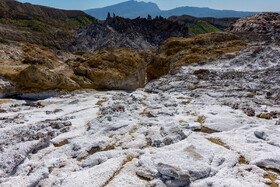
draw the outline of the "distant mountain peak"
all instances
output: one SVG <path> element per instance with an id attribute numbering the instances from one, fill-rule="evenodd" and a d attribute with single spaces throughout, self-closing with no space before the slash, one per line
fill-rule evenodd
<path id="1" fill-rule="evenodd" d="M 86 13 L 101 20 L 105 20 L 108 12 L 112 14 L 114 13 L 118 16 L 126 18 L 130 18 L 132 19 L 138 17 L 147 17 L 148 14 L 153 17 L 160 16 L 167 18 L 172 16 L 190 15 L 196 17 L 212 17 L 217 18 L 232 17 L 236 17 L 241 18 L 250 16 L 259 13 L 257 12 L 249 12 L 229 10 L 219 10 L 211 9 L 207 7 L 191 7 L 189 6 L 179 7 L 169 10 L 160 10 L 156 3 L 133 0 L 130 0 L 120 3 L 101 8 L 91 9 L 85 10 Z"/>
<path id="2" fill-rule="evenodd" d="M 116 16 L 117 16 L 134 19 L 135 18 L 140 16 L 141 17 L 145 17 L 149 14 L 153 16 L 160 15 L 161 10 L 159 8 L 156 3 L 140 1 L 133 0 L 129 0 L 124 2 L 112 5 L 102 8 L 98 8 L 86 10 L 85 11 L 87 14 L 92 15 L 97 18 L 101 20 L 105 20 L 107 16 L 108 12 L 112 15 L 114 12 Z"/>

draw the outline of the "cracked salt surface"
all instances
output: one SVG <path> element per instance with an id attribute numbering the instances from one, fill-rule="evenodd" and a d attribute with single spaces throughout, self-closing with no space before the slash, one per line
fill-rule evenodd
<path id="1" fill-rule="evenodd" d="M 0 186 L 137 186 L 237 186 L 278 186 L 280 182 L 280 128 L 279 124 L 280 72 L 280 49 L 274 46 L 251 47 L 231 59 L 222 58 L 209 64 L 196 64 L 186 67 L 174 75 L 169 75 L 149 83 L 144 89 L 139 89 L 131 93 L 120 91 L 96 92 L 81 92 L 47 99 L 35 102 L 31 104 L 24 101 L 10 100 L 1 104 L 0 123 Z M 256 117 L 262 113 L 270 116 L 266 119 Z"/>

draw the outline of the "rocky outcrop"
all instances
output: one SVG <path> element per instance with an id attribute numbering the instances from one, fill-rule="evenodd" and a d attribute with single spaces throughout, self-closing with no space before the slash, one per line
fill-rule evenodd
<path id="1" fill-rule="evenodd" d="M 133 90 L 140 87 L 144 87 L 146 79 L 146 60 L 134 50 L 124 49 L 104 49 L 91 53 L 78 52 L 76 53 L 70 53 L 63 51 L 52 50 L 42 47 L 29 44 L 21 45 L 0 45 L 0 52 L 3 57 L 0 61 L 0 74 L 3 78 L 0 83 L 0 95 L 1 97 L 24 93 L 37 93 L 51 90 L 66 91 L 65 92 L 82 89 L 112 89 Z"/>
<path id="2" fill-rule="evenodd" d="M 69 45 L 67 45 L 63 48 L 70 51 L 94 51 L 102 48 L 109 47 L 124 47 L 122 48 L 146 49 L 152 47 L 152 45 L 146 41 L 144 40 L 143 36 L 140 35 L 136 33 L 132 32 L 128 34 L 123 34 L 118 32 L 111 27 L 109 26 L 105 26 L 105 25 L 98 22 L 95 22 L 86 29 L 81 29 L 79 32 L 78 30 L 79 36 L 74 42 Z"/>
<path id="3" fill-rule="evenodd" d="M 232 34 L 224 32 L 220 32 L 218 33 L 212 33 L 200 35 L 188 38 L 172 38 L 166 41 L 157 51 L 155 55 L 153 55 L 148 64 L 147 69 L 147 76 L 148 80 L 155 79 L 170 72 L 173 72 L 177 70 L 182 66 L 189 65 L 198 62 L 204 62 L 211 61 L 222 55 L 226 53 L 231 53 L 236 52 L 247 45 L 242 41 L 240 41 L 237 35 Z"/>
<path id="4" fill-rule="evenodd" d="M 255 33 L 272 37 L 272 39 L 280 39 L 280 15 L 277 13 L 270 12 L 266 12 L 264 13 L 256 14 L 256 15 L 249 17 L 241 19 L 240 19 L 230 26 L 227 30 L 228 31 L 235 32 L 244 33 L 248 32 Z"/>
<path id="5" fill-rule="evenodd" d="M 105 49 L 99 51 L 93 56 L 83 63 L 80 64 L 75 70 L 76 74 L 79 75 L 84 76 L 92 81 L 93 88 L 106 89 L 135 89 L 140 87 L 144 87 L 145 83 L 146 73 L 146 63 L 142 57 L 136 53 L 132 51 L 123 49 Z"/>
<path id="6" fill-rule="evenodd" d="M 155 19 L 151 19 L 137 18 L 132 20 L 119 17 L 112 17 L 108 16 L 107 20 L 103 24 L 96 21 L 85 29 L 80 29 L 78 39 L 70 45 L 64 48 L 73 51 L 81 50 L 86 51 L 93 51 L 105 47 L 122 47 L 127 48 L 142 49 L 155 48 L 162 44 L 166 40 L 171 37 L 183 37 L 188 36 L 188 28 L 184 26 L 174 22 L 168 20 L 161 17 L 156 17 Z"/>
<path id="7" fill-rule="evenodd" d="M 59 60 L 48 48 L 40 47 L 32 45 L 25 45 L 22 49 L 24 53 L 23 58 L 23 64 L 34 65 L 42 65 L 50 69 L 54 69 L 54 68 L 59 66 Z"/>
<path id="8" fill-rule="evenodd" d="M 55 89 L 73 90 L 80 88 L 80 86 L 74 81 L 66 75 L 62 73 L 57 72 L 53 72 L 43 66 L 38 66 L 32 65 L 20 72 L 15 81 L 16 81 L 17 85 L 20 89 L 27 90 L 28 92 L 33 91 L 41 91 Z"/>
<path id="9" fill-rule="evenodd" d="M 214 33 L 187 38 L 172 38 L 168 40 L 157 50 L 143 50 L 106 48 L 93 52 L 78 52 L 72 53 L 56 50 L 51 50 L 47 48 L 28 44 L 4 44 L 0 46 L 2 56 L 5 58 L 1 60 L 0 69 L 0 75 L 14 84 L 18 93 L 34 93 L 52 90 L 57 90 L 70 91 L 84 89 L 110 89 L 133 90 L 145 86 L 146 82 L 156 79 L 169 73 L 173 73 L 182 67 L 197 62 L 208 62 L 221 56 L 226 53 L 233 53 L 246 46 L 244 42 L 240 41 L 236 35 L 222 32 L 220 33 Z M 122 32 L 120 26 L 119 31 Z"/>

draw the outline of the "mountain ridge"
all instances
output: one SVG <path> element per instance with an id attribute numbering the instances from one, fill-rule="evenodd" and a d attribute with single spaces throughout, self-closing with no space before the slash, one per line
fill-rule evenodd
<path id="1" fill-rule="evenodd" d="M 116 13 L 115 14 L 121 17 L 128 18 L 135 18 L 139 16 L 142 17 L 147 17 L 147 12 L 154 12 L 153 16 L 155 16 L 161 12 L 161 11 L 157 5 L 157 4 L 149 2 L 148 3 L 142 2 L 138 2 L 133 0 L 129 0 L 131 1 L 128 1 L 116 4 L 101 8 L 92 9 L 84 10 L 84 12 L 90 15 L 96 15 L 92 17 L 95 17 L 102 20 L 106 19 L 108 11 L 109 12 L 112 14 Z M 145 10 L 143 11 L 139 11 L 139 9 Z M 134 10 L 137 9 L 137 12 Z M 105 11 L 105 15 L 104 13 Z"/>
<path id="2" fill-rule="evenodd" d="M 65 10 L 48 7 L 37 5 L 33 5 L 29 3 L 21 3 L 17 1 L 11 0 L 0 0 L 0 39 L 3 41 L 23 41 L 35 44 L 37 44 L 49 47 L 60 48 L 64 42 L 73 40 L 76 36 L 76 30 L 81 26 L 85 26 L 92 23 L 92 21 L 96 19 L 82 11 L 76 10 Z"/>
<path id="3" fill-rule="evenodd" d="M 14 13 L 19 13 L 23 14 L 27 16 L 33 15 L 44 17 L 48 17 L 54 19 L 59 19 L 63 20 L 73 18 L 79 17 L 80 16 L 91 17 L 84 12 L 79 10 L 70 10 L 58 9 L 50 7 L 38 5 L 34 5 L 29 3 L 23 3 L 13 0 L 3 0 L 1 1 L 0 2 L 0 6 L 1 12 L 5 12 L 5 16 L 10 15 Z"/>
<path id="4" fill-rule="evenodd" d="M 112 5 L 101 8 L 97 8 L 84 10 L 87 14 L 102 20 L 106 19 L 107 14 L 108 12 L 112 14 L 115 13 L 116 15 L 121 17 L 133 19 L 139 16 L 142 17 L 146 17 L 149 13 L 152 17 L 161 16 L 167 18 L 171 16 L 180 16 L 185 14 L 196 17 L 213 17 L 217 18 L 232 17 L 247 17 L 259 13 L 257 12 L 238 11 L 232 10 L 221 10 L 211 9 L 207 7 L 193 7 L 189 6 L 179 7 L 173 9 L 167 10 L 161 10 L 156 3 L 148 2 L 149 3 L 137 1 L 133 0 L 128 1 Z M 139 9 L 142 10 L 139 14 Z"/>

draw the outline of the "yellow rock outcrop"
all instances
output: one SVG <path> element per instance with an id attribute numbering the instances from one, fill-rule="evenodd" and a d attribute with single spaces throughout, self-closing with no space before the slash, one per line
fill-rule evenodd
<path id="1" fill-rule="evenodd" d="M 147 72 L 148 80 L 152 80 L 168 73 L 176 70 L 183 66 L 198 62 L 209 61 L 218 57 L 226 53 L 230 53 L 238 51 L 242 48 L 246 47 L 246 42 L 240 41 L 236 35 L 229 33 L 221 32 L 216 33 L 212 33 L 199 35 L 193 37 L 185 38 L 170 38 L 159 48 L 154 56 L 149 63 L 147 68 Z"/>
<path id="2" fill-rule="evenodd" d="M 79 64 L 81 65 L 76 68 L 76 74 L 84 76 L 91 80 L 94 88 L 103 89 L 135 89 L 140 87 L 144 87 L 145 83 L 146 69 L 146 63 L 142 57 L 138 54 L 132 50 L 124 49 L 103 49 L 98 51 L 91 57 L 83 63 Z"/>
<path id="3" fill-rule="evenodd" d="M 229 33 L 220 32 L 222 33 L 213 33 L 200 35 L 188 38 L 172 38 L 168 40 L 157 50 L 140 51 L 120 48 L 116 49 L 108 48 L 99 50 L 95 52 L 80 52 L 72 53 L 63 51 L 53 50 L 47 48 L 29 44 L 25 44 L 1 45 L 3 59 L 0 59 L 0 76 L 15 84 L 17 91 L 22 92 L 37 92 L 57 89 L 65 91 L 70 91 L 84 89 L 109 89 L 132 90 L 145 86 L 146 82 L 160 77 L 169 73 L 177 70 L 182 66 L 188 65 L 197 62 L 208 62 L 226 53 L 231 53 L 239 51 L 242 48 L 246 47 L 246 43 L 240 41 L 236 35 Z"/>
<path id="4" fill-rule="evenodd" d="M 47 68 L 43 66 L 35 65 L 31 65 L 19 73 L 15 81 L 16 81 L 18 87 L 24 90 L 33 91 L 41 91 L 55 89 L 61 89 L 70 91 L 73 90 L 80 88 L 80 86 L 74 81 L 64 74 L 63 73 L 53 72 L 51 71 Z"/>

